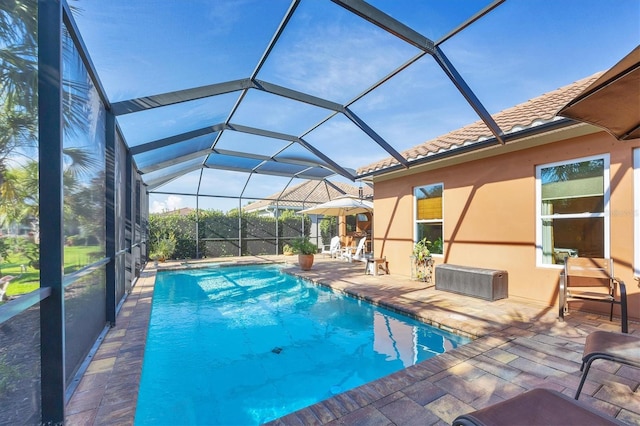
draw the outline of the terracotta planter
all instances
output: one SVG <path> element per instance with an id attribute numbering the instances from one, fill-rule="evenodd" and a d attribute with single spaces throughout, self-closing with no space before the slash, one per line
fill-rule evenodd
<path id="1" fill-rule="evenodd" d="M 314 259 L 314 255 L 312 254 L 306 255 L 302 254 L 298 254 L 298 261 L 299 265 L 302 270 L 310 270 L 313 264 Z"/>

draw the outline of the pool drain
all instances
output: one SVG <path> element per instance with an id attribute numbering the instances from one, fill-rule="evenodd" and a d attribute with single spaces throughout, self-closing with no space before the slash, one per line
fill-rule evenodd
<path id="1" fill-rule="evenodd" d="M 279 354 L 281 353 L 283 349 L 279 347 L 276 347 L 271 350 L 274 354 Z"/>

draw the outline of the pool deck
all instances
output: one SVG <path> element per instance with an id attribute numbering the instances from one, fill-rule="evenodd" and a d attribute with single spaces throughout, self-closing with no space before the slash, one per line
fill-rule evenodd
<path id="1" fill-rule="evenodd" d="M 224 259 L 238 264 L 275 261 L 291 263 L 291 272 L 375 303 L 401 310 L 439 327 L 475 338 L 471 343 L 273 421 L 273 425 L 449 425 L 458 415 L 484 407 L 537 387 L 556 389 L 572 397 L 579 382 L 581 357 L 586 335 L 595 330 L 620 330 L 619 318 L 609 323 L 608 317 L 584 313 L 571 313 L 564 322 L 558 321 L 556 309 L 509 298 L 492 302 L 435 290 L 434 286 L 393 275 L 365 276 L 362 262 L 351 264 L 317 256 L 312 270 L 303 272 L 295 265 L 295 257 L 273 256 Z M 142 273 L 118 315 L 116 326 L 109 331 L 94 356 L 66 408 L 66 425 L 133 425 L 156 270 L 151 263 Z M 580 397 L 581 401 L 625 423 L 640 425 L 640 369 L 599 360 L 593 366 Z M 640 336 L 640 324 L 630 321 L 629 332 Z M 159 269 L 184 266 L 177 262 L 163 264 Z"/>

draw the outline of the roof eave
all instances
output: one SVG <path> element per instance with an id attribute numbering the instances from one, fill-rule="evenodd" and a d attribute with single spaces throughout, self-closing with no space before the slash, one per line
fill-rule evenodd
<path id="1" fill-rule="evenodd" d="M 462 162 L 475 160 L 476 158 L 465 159 L 472 153 L 496 149 L 484 156 L 499 155 L 505 153 L 506 149 L 510 150 L 515 147 L 514 142 L 519 142 L 527 139 L 534 140 L 534 144 L 528 144 L 516 149 L 524 149 L 536 144 L 535 139 L 545 134 L 571 129 L 575 130 L 577 134 L 568 134 L 562 138 L 594 133 L 601 130 L 593 126 L 587 125 L 570 119 L 562 118 L 524 129 L 504 135 L 505 145 L 503 145 L 494 137 L 481 141 L 447 150 L 409 161 L 409 170 L 399 163 L 380 169 L 370 171 L 357 175 L 358 180 L 370 180 L 409 171 L 414 172 L 416 167 L 441 162 L 445 160 L 460 158 Z M 541 140 L 540 144 L 549 143 L 559 139 L 555 136 L 554 140 L 546 141 Z"/>

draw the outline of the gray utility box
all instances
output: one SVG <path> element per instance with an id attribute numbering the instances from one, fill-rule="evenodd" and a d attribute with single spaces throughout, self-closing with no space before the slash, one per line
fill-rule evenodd
<path id="1" fill-rule="evenodd" d="M 508 297 L 508 273 L 504 270 L 496 270 L 445 264 L 435 266 L 435 289 L 440 290 L 447 291 L 480 298 L 491 301 L 506 298 Z"/>

